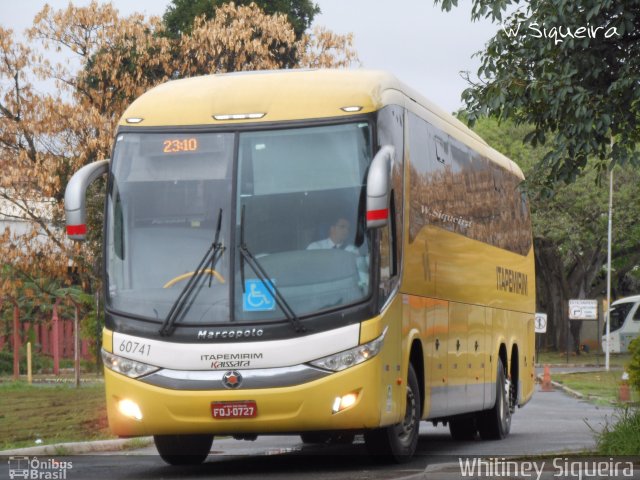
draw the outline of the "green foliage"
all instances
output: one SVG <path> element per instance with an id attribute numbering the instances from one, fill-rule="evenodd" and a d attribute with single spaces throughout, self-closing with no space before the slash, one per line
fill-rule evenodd
<path id="1" fill-rule="evenodd" d="M 35 279 L 29 277 L 23 272 L 14 269 L 9 265 L 4 265 L 0 275 L 0 279 L 6 276 L 14 275 L 21 278 L 21 285 L 17 290 L 16 300 L 19 307 L 20 323 L 30 322 L 32 326 L 27 332 L 24 342 L 30 341 L 35 347 L 35 331 L 32 324 L 49 322 L 52 317 L 54 304 L 58 301 L 58 312 L 59 318 L 72 319 L 75 313 L 74 302 L 79 306 L 80 338 L 94 340 L 99 328 L 94 295 L 86 292 L 79 286 L 75 285 L 67 287 L 63 286 L 63 282 L 56 279 L 41 278 Z M 10 342 L 13 326 L 13 304 L 8 301 L 3 303 L 0 313 L 0 335 L 7 335 Z M 12 373 L 12 353 L 8 352 L 0 357 L 0 373 Z M 34 355 L 33 371 L 50 369 L 50 362 L 45 356 L 39 357 Z M 92 354 L 96 355 L 96 342 L 92 341 L 89 345 Z M 23 351 L 20 358 L 26 358 Z M 26 371 L 26 364 L 20 368 Z"/>
<path id="2" fill-rule="evenodd" d="M 636 0 L 531 0 L 525 3 L 514 0 L 473 0 L 473 17 L 485 16 L 495 21 L 504 21 L 503 26 L 479 54 L 481 61 L 476 80 L 469 79 L 471 87 L 462 93 L 471 123 L 486 115 L 513 120 L 520 125 L 529 125 L 533 128 L 524 137 L 532 146 L 548 144 L 549 148 L 537 167 L 545 172 L 549 187 L 558 179 L 570 182 L 585 170 L 594 169 L 599 175 L 614 165 L 629 162 L 636 166 L 640 164 L 640 152 L 637 147 L 640 139 L 640 3 Z M 508 4 L 525 4 L 504 19 L 502 13 Z M 457 0 L 436 0 L 445 11 L 457 5 Z M 566 36 L 569 28 L 574 36 Z"/>
<path id="3" fill-rule="evenodd" d="M 494 21 L 501 21 L 503 13 L 504 13 L 509 5 L 514 4 L 518 4 L 520 0 L 474 0 L 472 7 L 472 12 L 471 16 L 474 21 L 484 18 L 488 18 Z M 434 0 L 436 4 L 440 3 L 443 10 L 448 12 L 454 7 L 458 7 L 458 0 Z"/>
<path id="4" fill-rule="evenodd" d="M 626 368 L 629 374 L 629 378 L 630 384 L 633 388 L 640 392 L 640 336 L 631 341 L 628 348 L 631 355 L 630 361 Z"/>
<path id="5" fill-rule="evenodd" d="M 606 425 L 602 432 L 598 436 L 597 440 L 598 448 L 598 452 L 602 455 L 637 455 L 640 450 L 640 410 L 626 407 L 616 415 L 616 422 L 612 425 Z"/>
<path id="6" fill-rule="evenodd" d="M 225 3 L 230 3 L 230 0 L 172 0 L 163 17 L 164 23 L 171 37 L 177 37 L 182 33 L 189 33 L 193 25 L 194 18 L 201 15 L 205 15 L 207 19 L 212 18 L 214 14 L 215 8 Z M 266 14 L 272 15 L 276 13 L 282 13 L 287 15 L 288 19 L 294 30 L 297 39 L 301 38 L 302 34 L 310 27 L 316 14 L 320 13 L 320 8 L 309 0 L 234 0 L 235 5 L 248 5 L 255 2 Z"/>
<path id="7" fill-rule="evenodd" d="M 32 357 L 32 373 L 49 372 L 53 370 L 53 361 L 51 357 L 45 355 L 35 354 Z M 6 350 L 0 350 L 0 375 L 13 375 L 13 352 Z M 27 373 L 26 352 L 26 346 L 22 345 L 20 352 L 20 373 L 23 375 Z"/>

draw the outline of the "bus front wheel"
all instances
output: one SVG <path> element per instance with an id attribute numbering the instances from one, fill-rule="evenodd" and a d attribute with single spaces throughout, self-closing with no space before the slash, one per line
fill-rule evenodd
<path id="1" fill-rule="evenodd" d="M 369 454 L 393 460 L 398 463 L 408 462 L 416 451 L 418 441 L 421 412 L 421 403 L 420 392 L 416 374 L 413 367 L 409 365 L 406 393 L 406 408 L 404 420 L 399 424 L 368 431 L 364 434 L 365 445 Z"/>
<path id="2" fill-rule="evenodd" d="M 195 434 L 193 435 L 154 435 L 154 442 L 161 458 L 167 463 L 171 465 L 194 465 L 201 464 L 207 457 L 210 452 L 213 440 L 213 435 L 207 434 Z"/>

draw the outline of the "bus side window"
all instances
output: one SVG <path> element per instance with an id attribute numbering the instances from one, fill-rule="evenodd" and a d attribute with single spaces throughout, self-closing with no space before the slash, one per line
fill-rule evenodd
<path id="1" fill-rule="evenodd" d="M 387 145 L 392 145 L 396 151 L 392 168 L 390 211 L 390 220 L 387 226 L 380 233 L 380 307 L 384 304 L 398 282 L 402 257 L 403 196 L 404 182 L 404 134 L 405 112 L 402 107 L 395 105 L 389 105 L 381 110 L 378 114 L 377 123 L 377 138 L 378 148 Z"/>
<path id="2" fill-rule="evenodd" d="M 634 314 L 633 320 L 636 321 L 640 322 L 640 304 L 638 304 L 637 308 Z"/>
<path id="3" fill-rule="evenodd" d="M 393 235 L 391 234 L 392 222 L 389 222 L 387 226 L 381 229 L 380 234 L 380 300 L 379 307 L 382 307 L 386 301 L 392 290 L 393 268 L 393 240 Z"/>

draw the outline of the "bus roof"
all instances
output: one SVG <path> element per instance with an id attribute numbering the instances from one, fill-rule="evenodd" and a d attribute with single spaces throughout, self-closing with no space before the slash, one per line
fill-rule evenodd
<path id="1" fill-rule="evenodd" d="M 625 297 L 612 302 L 612 306 L 623 303 L 635 303 L 640 302 L 640 295 L 635 295 L 633 296 Z"/>
<path id="2" fill-rule="evenodd" d="M 428 113 L 441 129 L 522 178 L 523 174 L 517 165 L 487 145 L 485 141 L 461 122 L 434 104 L 387 72 L 371 70 L 322 69 L 314 70 L 293 69 L 209 75 L 170 81 L 153 88 L 135 100 L 123 115 L 119 125 L 140 127 L 206 125 L 217 126 L 248 123 L 263 123 L 343 117 L 355 114 L 341 109 L 345 107 L 361 107 L 358 113 L 371 113 L 404 97 L 404 106 L 418 114 Z M 265 114 L 261 118 L 231 119 L 216 120 L 213 116 L 245 115 L 250 114 Z M 144 119 L 137 124 L 130 123 L 126 119 Z"/>

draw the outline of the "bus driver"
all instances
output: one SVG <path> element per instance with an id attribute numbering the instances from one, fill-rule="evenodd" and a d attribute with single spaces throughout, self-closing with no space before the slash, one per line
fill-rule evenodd
<path id="1" fill-rule="evenodd" d="M 350 222 L 343 217 L 338 217 L 336 221 L 330 226 L 328 238 L 316 241 L 308 245 L 307 250 L 328 249 L 341 249 L 355 255 L 360 287 L 364 292 L 368 291 L 369 275 L 369 263 L 368 256 L 362 256 L 359 249 L 349 242 L 350 236 Z"/>
<path id="2" fill-rule="evenodd" d="M 340 217 L 329 228 L 329 237 L 325 239 L 313 242 L 307 246 L 307 250 L 322 249 L 333 249 L 338 248 L 355 254 L 359 253 L 356 247 L 348 243 L 347 244 L 350 232 L 350 222 L 344 218 Z"/>

